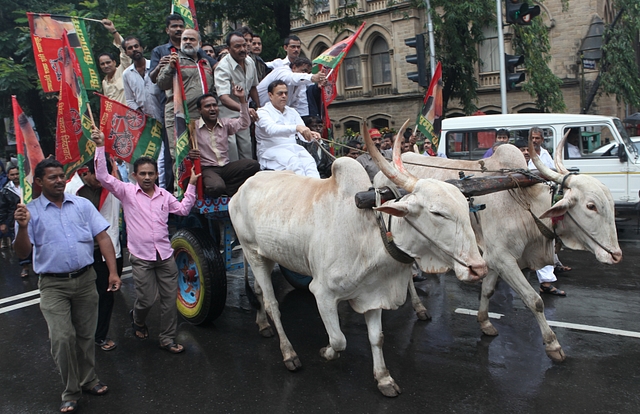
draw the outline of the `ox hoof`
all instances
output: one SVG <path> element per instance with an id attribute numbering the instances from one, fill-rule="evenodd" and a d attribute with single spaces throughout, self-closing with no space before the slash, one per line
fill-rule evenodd
<path id="1" fill-rule="evenodd" d="M 329 361 L 338 359 L 340 357 L 340 353 L 335 351 L 334 349 L 329 346 L 321 348 L 320 352 L 320 356 L 324 358 Z"/>
<path id="2" fill-rule="evenodd" d="M 389 378 L 378 383 L 378 388 L 383 395 L 387 397 L 395 397 L 402 393 L 401 389 L 390 376 Z"/>
<path id="3" fill-rule="evenodd" d="M 555 362 L 559 362 L 557 363 L 563 362 L 566 358 L 566 357 L 561 347 L 557 349 L 552 349 L 554 350 L 548 349 L 546 350 L 547 356 Z"/>
<path id="4" fill-rule="evenodd" d="M 416 314 L 419 320 L 426 321 L 431 320 L 432 318 L 428 311 L 424 310 L 425 311 L 420 311 L 416 312 Z"/>
<path id="5" fill-rule="evenodd" d="M 285 365 L 288 370 L 293 372 L 298 370 L 303 367 L 297 355 L 295 355 L 292 357 L 284 360 Z"/>
<path id="6" fill-rule="evenodd" d="M 270 338 L 274 336 L 274 333 L 272 328 L 271 327 L 270 325 L 259 330 L 260 335 L 265 338 Z"/>
<path id="7" fill-rule="evenodd" d="M 498 331 L 491 323 L 487 323 L 486 325 L 481 326 L 482 333 L 488 336 L 498 336 Z"/>

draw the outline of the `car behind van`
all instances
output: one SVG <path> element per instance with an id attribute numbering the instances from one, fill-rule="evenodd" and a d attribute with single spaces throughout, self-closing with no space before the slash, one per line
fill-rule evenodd
<path id="1" fill-rule="evenodd" d="M 567 131 L 570 131 L 570 143 L 565 144 L 564 153 L 564 164 L 569 171 L 592 175 L 609 188 L 619 211 L 635 208 L 640 199 L 638 192 L 640 188 L 640 174 L 639 143 L 631 140 L 621 121 L 614 117 L 590 115 L 558 114 L 518 114 L 475 116 L 451 118 L 443 120 L 438 152 L 446 153 L 448 158 L 471 160 L 482 159 L 495 140 L 497 130 L 503 128 L 509 130 L 511 143 L 521 137 L 527 139 L 530 128 L 539 126 L 543 131 L 545 140 L 543 145 L 552 155 L 557 145 Z M 569 151 L 571 145 L 575 146 Z"/>

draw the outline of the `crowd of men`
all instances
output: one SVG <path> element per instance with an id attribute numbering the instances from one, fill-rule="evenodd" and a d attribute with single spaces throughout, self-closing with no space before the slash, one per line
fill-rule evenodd
<path id="1" fill-rule="evenodd" d="M 78 171 L 79 186 L 67 186 L 63 165 L 49 157 L 35 167 L 34 181 L 42 190 L 42 195 L 27 205 L 20 203 L 20 183 L 17 166 L 7 168 L 0 198 L 0 232 L 14 239 L 13 246 L 23 268 L 21 276 L 28 277 L 30 262 L 39 278 L 40 307 L 48 325 L 52 355 L 64 382 L 60 412 L 76 412 L 82 392 L 104 396 L 110 389 L 95 372 L 95 348 L 110 352 L 118 345 L 107 336 L 116 292 L 120 287 L 123 262 L 121 240 L 125 239 L 130 259 L 136 298 L 130 317 L 135 338 L 145 341 L 150 335 L 146 317 L 155 302 L 159 302 L 161 315 L 158 339 L 160 348 L 173 354 L 184 352 L 186 347 L 176 342 L 177 328 L 176 300 L 178 271 L 169 239 L 168 214 L 188 215 L 195 202 L 198 174 L 192 169 L 183 199 L 179 202 L 172 193 L 174 182 L 172 165 L 175 158 L 174 109 L 175 78 L 183 92 L 190 119 L 195 121 L 195 146 L 189 153 L 190 159 L 200 159 L 205 193 L 210 197 L 233 196 L 244 181 L 260 170 L 289 170 L 304 176 L 325 178 L 331 175 L 331 162 L 319 141 L 322 127 L 318 104 L 319 89 L 327 80 L 323 73 L 311 74 L 311 61 L 300 56 L 301 41 L 293 35 L 284 40 L 285 58 L 265 62 L 260 56 L 262 49 L 261 39 L 247 28 L 229 33 L 222 48 L 203 43 L 197 30 L 186 29 L 182 16 L 171 14 L 166 19 L 167 43 L 153 48 L 150 60 L 144 57 L 145 46 L 137 36 L 122 36 L 110 20 L 102 20 L 120 53 L 120 65 L 111 52 L 100 53 L 97 60 L 104 75 L 103 94 L 163 123 L 163 146 L 159 161 L 146 157 L 135 160 L 131 171 L 120 161 L 106 155 L 104 134 L 94 125 L 91 136 L 97 147 L 94 159 Z M 372 180 L 379 169 L 358 140 L 347 142 L 343 154 L 362 164 Z M 376 146 L 390 160 L 394 136 L 374 128 L 368 131 Z M 404 132 L 402 151 L 417 151 L 415 131 Z M 554 289 L 550 273 L 541 279 L 541 289 Z M 437 153 L 427 140 L 423 150 L 425 156 L 445 156 Z M 118 224 L 122 209 L 126 225 L 126 238 Z"/>

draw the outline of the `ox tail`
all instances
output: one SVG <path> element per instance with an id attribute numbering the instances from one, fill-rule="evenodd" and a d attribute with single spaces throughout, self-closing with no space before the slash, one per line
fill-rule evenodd
<path id="1" fill-rule="evenodd" d="M 249 282 L 248 273 L 248 263 L 243 253 L 244 280 L 245 278 L 245 293 L 249 302 L 253 308 L 257 310 L 261 310 L 261 304 Z"/>

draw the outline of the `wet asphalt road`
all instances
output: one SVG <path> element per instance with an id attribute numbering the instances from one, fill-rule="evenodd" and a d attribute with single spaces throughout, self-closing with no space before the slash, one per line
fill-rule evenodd
<path id="1" fill-rule="evenodd" d="M 347 348 L 338 361 L 326 362 L 317 354 L 328 340 L 311 294 L 294 290 L 276 274 L 275 279 L 284 327 L 303 364 L 303 370 L 291 374 L 284 366 L 277 339 L 260 337 L 245 298 L 237 288 L 230 289 L 229 304 L 220 318 L 207 327 L 195 327 L 181 321 L 178 340 L 188 348 L 185 354 L 173 355 L 159 349 L 157 339 L 159 319 L 157 307 L 149 317 L 150 339 L 140 342 L 133 337 L 128 317 L 134 298 L 132 280 L 125 279 L 121 293 L 117 294 L 110 334 L 119 347 L 108 354 L 96 349 L 98 375 L 112 390 L 104 397 L 84 396 L 80 403 L 80 413 L 252 413 L 552 413 L 640 413 L 640 338 L 563 328 L 553 328 L 568 358 L 558 365 L 547 358 L 534 317 L 505 283 L 499 283 L 490 311 L 505 315 L 492 321 L 501 334 L 493 339 L 482 335 L 474 316 L 455 313 L 456 309 L 477 310 L 479 285 L 464 285 L 450 275 L 430 275 L 416 287 L 434 319 L 429 322 L 417 321 L 409 304 L 383 314 L 385 360 L 392 375 L 404 391 L 398 398 L 389 399 L 380 394 L 373 379 L 371 355 L 363 316 L 353 312 L 344 302 L 340 307 L 341 326 L 348 340 Z M 36 289 L 36 276 L 20 281 L 19 266 L 9 250 L 0 251 L 0 413 L 57 412 L 62 384 L 49 352 L 47 328 L 37 304 L 13 310 L 7 307 L 39 298 L 35 295 L 11 301 L 4 299 Z M 620 242 L 625 260 L 615 267 L 599 264 L 590 253 L 563 251 L 560 258 L 575 270 L 560 275 L 558 286 L 567 291 L 567 298 L 544 296 L 546 319 L 629 331 L 640 333 L 640 313 L 639 242 Z M 237 277 L 229 276 L 230 286 L 238 285 Z M 535 274 L 531 273 L 528 280 L 535 285 Z"/>

